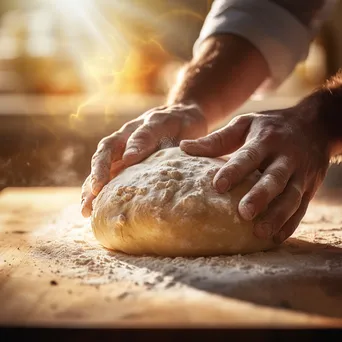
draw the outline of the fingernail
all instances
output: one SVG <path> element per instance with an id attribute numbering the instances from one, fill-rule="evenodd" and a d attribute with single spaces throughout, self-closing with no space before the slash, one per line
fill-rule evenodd
<path id="1" fill-rule="evenodd" d="M 94 195 L 98 195 L 96 194 L 100 191 L 97 179 L 94 175 L 91 180 L 91 191 Z"/>
<path id="2" fill-rule="evenodd" d="M 87 208 L 86 208 L 82 210 L 82 214 L 84 218 L 89 218 L 91 215 L 91 211 Z"/>
<path id="3" fill-rule="evenodd" d="M 272 225 L 268 223 L 265 223 L 261 224 L 257 224 L 255 227 L 256 235 L 261 238 L 267 238 L 271 237 L 273 232 Z"/>
<path id="4" fill-rule="evenodd" d="M 217 189 L 220 193 L 223 193 L 227 191 L 229 187 L 229 182 L 226 178 L 222 177 L 223 178 L 219 178 L 215 183 L 215 185 Z"/>
<path id="5" fill-rule="evenodd" d="M 97 196 L 101 190 L 102 189 L 101 185 L 94 182 L 93 184 L 92 182 L 92 194 L 95 196 Z"/>
<path id="6" fill-rule="evenodd" d="M 135 155 L 139 153 L 138 149 L 135 147 L 131 147 L 125 151 L 124 156 L 133 155 Z"/>
<path id="7" fill-rule="evenodd" d="M 254 218 L 255 214 L 255 206 L 251 203 L 243 203 L 240 207 L 240 215 L 241 215 L 243 219 L 247 220 L 251 220 Z"/>
<path id="8" fill-rule="evenodd" d="M 195 141 L 193 140 L 184 140 L 180 142 L 180 149 L 187 153 L 192 154 L 196 154 L 197 152 L 197 145 Z"/>
<path id="9" fill-rule="evenodd" d="M 89 208 L 84 206 L 83 204 L 81 207 L 81 212 L 83 217 L 87 218 L 90 217 L 91 213 L 91 209 L 90 211 Z"/>
<path id="10" fill-rule="evenodd" d="M 188 144 L 192 144 L 196 141 L 194 140 L 182 140 L 181 143 L 183 144 L 190 145 Z"/>
<path id="11" fill-rule="evenodd" d="M 281 231 L 280 233 L 275 236 L 274 236 L 273 240 L 276 244 L 280 244 L 286 240 L 286 236 L 284 231 Z"/>

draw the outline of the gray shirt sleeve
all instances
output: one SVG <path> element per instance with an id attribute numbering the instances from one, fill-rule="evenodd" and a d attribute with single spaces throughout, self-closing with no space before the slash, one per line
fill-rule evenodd
<path id="1" fill-rule="evenodd" d="M 293 70 L 297 63 L 306 58 L 312 40 L 320 28 L 324 20 L 326 20 L 337 0 L 310 0 L 306 1 L 296 0 L 215 0 L 205 21 L 199 36 L 194 46 L 194 54 L 202 42 L 211 35 L 228 33 L 235 34 L 249 40 L 262 54 L 268 63 L 271 73 L 271 80 L 272 87 L 276 87 L 285 80 Z"/>

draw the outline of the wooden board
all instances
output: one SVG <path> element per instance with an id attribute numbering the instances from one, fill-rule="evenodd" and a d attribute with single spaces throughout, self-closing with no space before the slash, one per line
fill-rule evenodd
<path id="1" fill-rule="evenodd" d="M 96 285 L 83 283 L 76 277 L 66 277 L 52 270 L 58 260 L 40 258 L 38 254 L 34 253 L 36 240 L 34 233 L 52 222 L 56 222 L 67 207 L 73 206 L 74 217 L 69 216 L 69 220 L 81 220 L 77 208 L 81 190 L 77 188 L 14 188 L 4 190 L 0 195 L 0 325 L 11 325 L 64 327 L 77 326 L 87 327 L 148 326 L 178 326 L 253 327 L 342 326 L 342 318 L 287 309 L 281 309 L 255 303 L 242 296 L 229 296 L 229 292 L 221 295 L 216 293 L 207 286 L 209 290 L 201 288 L 194 283 L 181 288 L 155 288 L 149 291 L 139 284 L 129 284 L 130 280 L 123 278 L 107 284 Z M 320 301 L 326 299 L 328 304 L 341 300 L 341 292 L 332 291 L 327 295 L 322 292 L 316 292 L 304 281 L 302 291 L 308 294 L 307 303 L 311 303 L 318 299 L 309 297 L 315 295 L 321 296 Z M 322 263 L 326 262 L 323 251 L 329 254 L 326 260 L 341 260 L 341 248 L 337 243 L 331 248 L 316 249 Z M 308 247 L 303 240 L 303 247 L 296 251 L 297 255 L 303 254 Z M 336 204 L 329 209 L 329 213 L 340 212 L 340 208 Z M 133 295 L 127 295 L 127 287 L 134 288 Z M 310 209 L 315 213 L 321 203 Z M 70 255 L 70 266 L 74 258 Z M 98 245 L 99 253 L 103 249 Z M 337 274 L 332 271 L 332 277 Z M 280 250 L 279 255 L 284 252 Z"/>

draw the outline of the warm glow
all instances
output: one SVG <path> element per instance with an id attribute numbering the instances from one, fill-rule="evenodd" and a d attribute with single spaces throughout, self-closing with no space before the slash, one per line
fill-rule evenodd
<path id="1" fill-rule="evenodd" d="M 137 0 L 133 3 L 125 1 L 96 2 L 92 0 L 60 0 L 50 2 L 57 11 L 62 22 L 65 35 L 69 41 L 68 46 L 86 86 L 89 95 L 85 101 L 79 105 L 72 118 L 80 118 L 83 109 L 90 105 L 106 103 L 106 99 L 115 94 L 162 94 L 166 91 L 161 84 L 160 78 L 166 75 L 161 72 L 175 61 L 180 64 L 177 60 L 164 49 L 160 40 L 160 33 L 167 30 L 167 17 L 178 16 L 189 17 L 202 22 L 204 17 L 194 12 L 184 9 L 173 9 L 158 16 L 148 12 Z M 80 36 L 92 45 L 92 51 L 87 50 L 87 45 L 80 42 Z M 162 6 L 165 1 L 154 0 L 155 6 Z M 131 19 L 126 22 L 121 17 L 125 15 Z M 103 5 L 100 12 L 99 3 Z M 104 111 L 108 112 L 105 106 Z"/>

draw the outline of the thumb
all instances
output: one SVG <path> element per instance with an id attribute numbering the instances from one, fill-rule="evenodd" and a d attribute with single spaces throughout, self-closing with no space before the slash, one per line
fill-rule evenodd
<path id="1" fill-rule="evenodd" d="M 245 139 L 252 120 L 252 115 L 240 115 L 232 120 L 229 124 L 222 128 L 196 140 L 182 140 L 180 143 L 181 150 L 190 155 L 209 157 L 219 157 L 231 153 L 243 145 Z"/>
<path id="2" fill-rule="evenodd" d="M 81 211 L 82 215 L 86 218 L 90 216 L 92 211 L 92 203 L 95 198 L 91 190 L 91 176 L 88 176 L 82 186 L 81 199 Z"/>

